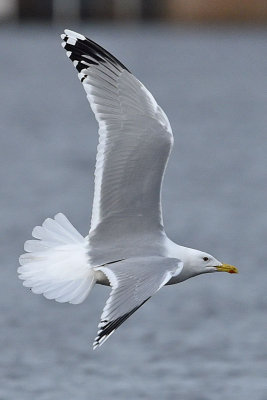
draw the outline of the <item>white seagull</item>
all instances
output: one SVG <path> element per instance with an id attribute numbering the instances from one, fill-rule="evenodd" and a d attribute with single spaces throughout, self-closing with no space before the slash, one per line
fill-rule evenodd
<path id="1" fill-rule="evenodd" d="M 42 294 L 48 299 L 75 304 L 83 302 L 95 284 L 109 285 L 112 289 L 103 311 L 97 336 L 92 347 L 98 347 L 128 318 L 154 294 L 165 285 L 175 284 L 200 274 L 221 271 L 232 273 L 238 273 L 237 267 L 222 263 L 208 253 L 178 245 L 169 239 L 164 231 L 161 204 L 161 190 L 163 177 L 173 142 L 172 130 L 166 115 L 146 88 L 125 66 L 112 55 L 93 41 L 78 33 L 66 29 L 61 37 L 66 54 L 78 71 L 78 76 L 85 90 L 88 100 L 99 125 L 99 137 L 95 173 L 95 188 L 90 232 L 85 238 L 78 232 L 64 215 L 59 213 L 53 219 L 49 218 L 33 229 L 32 235 L 36 240 L 26 240 L 24 247 L 26 253 L 20 256 L 19 278 L 23 280 L 23 285 L 30 288 L 35 293 Z"/>

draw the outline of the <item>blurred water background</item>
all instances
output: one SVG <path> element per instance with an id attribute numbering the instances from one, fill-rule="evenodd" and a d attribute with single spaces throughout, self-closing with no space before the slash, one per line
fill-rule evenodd
<path id="1" fill-rule="evenodd" d="M 0 172 L 1 186 L 0 209 L 1 288 L 0 295 L 1 312 L 0 399 L 79 400 L 96 399 L 267 400 L 267 378 L 266 311 L 267 307 L 266 184 L 267 67 L 266 30 L 264 26 L 206 25 L 182 25 L 153 22 L 92 22 L 47 25 L 34 23 L 19 25 L 13 22 L 0 25 L 0 62 Z M 174 131 L 175 145 L 166 175 L 163 193 L 165 226 L 170 237 L 181 244 L 208 251 L 221 260 L 239 267 L 240 275 L 214 274 L 198 277 L 162 290 L 134 315 L 97 351 L 92 352 L 92 345 L 102 309 L 109 292 L 108 288 L 96 287 L 83 305 L 75 306 L 49 301 L 26 290 L 17 278 L 18 257 L 23 251 L 23 242 L 30 237 L 32 228 L 61 210 L 84 235 L 88 233 L 93 193 L 93 177 L 97 140 L 97 126 L 75 72 L 60 46 L 59 35 L 65 27 L 79 31 L 101 44 L 119 58 L 151 91 L 168 116 Z"/>

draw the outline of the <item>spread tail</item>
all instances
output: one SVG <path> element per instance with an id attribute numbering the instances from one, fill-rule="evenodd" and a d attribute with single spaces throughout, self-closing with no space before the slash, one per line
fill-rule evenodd
<path id="1" fill-rule="evenodd" d="M 43 222 L 42 226 L 36 226 L 33 230 L 32 235 L 36 240 L 29 240 L 25 242 L 24 249 L 27 253 L 20 256 L 19 261 L 21 266 L 18 269 L 19 278 L 23 280 L 23 285 L 31 288 L 34 293 L 42 294 L 49 299 L 54 299 L 59 302 L 68 302 L 74 304 L 78 304 L 84 301 L 95 284 L 94 272 L 90 267 L 88 259 L 88 239 L 83 237 L 73 226 L 63 214 L 59 213 L 53 219 L 48 218 Z"/>

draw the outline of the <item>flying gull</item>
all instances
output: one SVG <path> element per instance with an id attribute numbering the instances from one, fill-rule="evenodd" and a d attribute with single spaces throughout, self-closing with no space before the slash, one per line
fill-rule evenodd
<path id="1" fill-rule="evenodd" d="M 145 87 L 123 64 L 107 51 L 93 41 L 78 33 L 65 29 L 62 45 L 77 71 L 96 119 L 99 125 L 99 144 L 97 150 L 94 198 L 89 236 L 83 237 L 62 213 L 57 214 L 53 219 L 47 218 L 42 225 L 34 227 L 32 235 L 35 239 L 26 241 L 24 247 L 26 253 L 20 256 L 19 278 L 23 280 L 23 285 L 30 288 L 34 293 L 42 294 L 48 299 L 75 304 L 83 302 L 96 283 L 111 286 L 111 292 L 103 311 L 97 336 L 92 347 L 97 347 L 104 343 L 113 332 L 154 294 L 165 285 L 175 284 L 200 274 L 222 271 L 233 273 L 239 272 L 236 267 L 222 263 L 208 253 L 178 245 L 167 237 L 163 225 L 161 202 L 161 190 L 164 173 L 173 143 L 173 134 L 168 118 L 149 91 Z"/>

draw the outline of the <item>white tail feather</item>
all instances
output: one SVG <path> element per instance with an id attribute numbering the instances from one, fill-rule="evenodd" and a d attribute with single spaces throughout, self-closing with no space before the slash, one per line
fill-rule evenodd
<path id="1" fill-rule="evenodd" d="M 36 240 L 29 240 L 25 242 L 24 248 L 27 253 L 21 255 L 19 260 L 21 267 L 18 268 L 19 278 L 24 280 L 23 285 L 31 288 L 34 293 L 42 294 L 49 299 L 54 299 L 59 302 L 68 302 L 74 304 L 80 304 L 88 295 L 95 283 L 94 272 L 90 267 L 88 260 L 88 240 L 80 234 L 63 214 L 59 213 L 53 219 L 49 218 L 45 220 L 42 226 L 36 226 L 33 230 L 32 235 Z"/>

